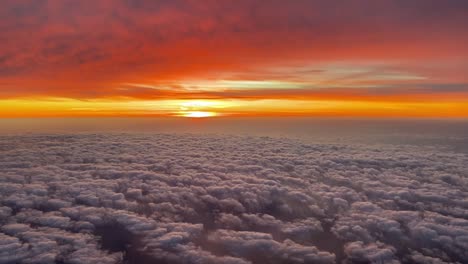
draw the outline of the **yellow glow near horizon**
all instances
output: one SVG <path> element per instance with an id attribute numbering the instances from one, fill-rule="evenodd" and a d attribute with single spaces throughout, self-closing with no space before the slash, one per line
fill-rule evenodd
<path id="1" fill-rule="evenodd" d="M 220 115 L 217 111 L 219 111 L 225 108 L 233 107 L 232 103 L 227 102 L 220 100 L 188 100 L 179 102 L 179 109 L 181 110 L 176 113 L 176 116 L 188 117 L 197 118 L 201 118 L 212 117 Z"/>
<path id="2" fill-rule="evenodd" d="M 189 111 L 185 112 L 180 112 L 178 116 L 193 118 L 200 118 L 213 117 L 218 115 L 218 114 L 214 112 L 198 111 Z"/>
<path id="3" fill-rule="evenodd" d="M 293 100 L 285 99 L 253 100 L 231 99 L 201 99 L 157 100 L 130 100 L 130 101 L 114 99 L 79 100 L 62 98 L 24 98 L 20 99 L 0 100 L 0 117 L 89 117 L 110 116 L 114 117 L 127 116 L 202 117 L 229 116 L 270 116 L 274 115 L 321 116 L 359 116 L 418 117 L 468 117 L 468 102 L 413 102 L 371 101 L 323 100 Z"/>
<path id="4" fill-rule="evenodd" d="M 186 101 L 182 101 L 180 104 L 180 109 L 183 110 L 193 109 L 212 108 L 222 108 L 224 105 L 224 103 L 218 100 L 217 101 L 199 100 L 188 100 Z"/>

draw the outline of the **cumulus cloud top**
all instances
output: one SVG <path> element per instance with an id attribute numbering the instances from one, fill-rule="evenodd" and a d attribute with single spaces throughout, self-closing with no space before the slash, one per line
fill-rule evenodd
<path id="1" fill-rule="evenodd" d="M 86 135 L 29 135 L 0 137 L 0 263 L 328 263 L 468 263 L 468 157 L 463 154 L 422 146 L 389 146 L 315 144 L 286 139 L 262 137 L 116 134 L 90 134 Z"/>

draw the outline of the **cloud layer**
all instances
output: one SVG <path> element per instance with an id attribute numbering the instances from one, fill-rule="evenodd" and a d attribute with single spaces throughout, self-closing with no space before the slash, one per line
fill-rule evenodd
<path id="1" fill-rule="evenodd" d="M 314 144 L 281 138 L 222 136 L 110 134 L 88 134 L 84 135 L 45 135 L 1 136 L 0 142 L 0 263 L 291 263 L 446 263 L 464 263 L 468 261 L 468 183 L 467 156 L 433 147 L 414 146 Z"/>

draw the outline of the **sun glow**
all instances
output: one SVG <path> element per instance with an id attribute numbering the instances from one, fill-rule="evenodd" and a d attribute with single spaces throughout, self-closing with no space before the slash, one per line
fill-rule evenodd
<path id="1" fill-rule="evenodd" d="M 279 99 L 247 100 L 238 99 L 220 100 L 186 100 L 119 100 L 111 99 L 79 100 L 53 97 L 39 98 L 0 99 L 0 117 L 87 117 L 134 116 L 147 117 L 151 116 L 166 117 L 185 117 L 198 118 L 246 116 L 317 116 L 378 117 L 461 117 L 466 118 L 468 111 L 468 103 L 461 95 L 459 101 L 439 102 L 430 98 L 425 101 L 387 101 L 355 100 L 319 100 L 305 99 L 301 100 Z"/>
<path id="2" fill-rule="evenodd" d="M 218 114 L 214 112 L 198 111 L 189 111 L 185 112 L 181 112 L 180 115 L 180 116 L 185 117 L 196 118 L 200 118 L 213 117 L 218 115 Z"/>
<path id="3" fill-rule="evenodd" d="M 179 107 L 180 111 L 176 112 L 177 117 L 178 116 L 184 117 L 199 118 L 214 117 L 220 115 L 219 110 L 220 110 L 229 106 L 229 104 L 225 102 L 219 100 L 215 101 L 201 100 L 189 100 L 185 101 L 179 103 Z"/>

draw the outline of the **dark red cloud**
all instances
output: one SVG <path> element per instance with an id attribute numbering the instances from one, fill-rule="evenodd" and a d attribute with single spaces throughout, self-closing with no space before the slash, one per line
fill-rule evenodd
<path id="1" fill-rule="evenodd" d="M 346 60 L 389 61 L 410 61 L 419 65 L 441 60 L 451 61 L 468 58 L 466 26 L 468 22 L 468 3 L 464 1 L 422 1 L 346 1 L 342 2 L 301 0 L 291 1 L 272 0 L 268 1 L 228 0 L 224 1 L 166 0 L 84 0 L 80 1 L 68 0 L 3 0 L 0 15 L 0 80 L 0 89 L 9 89 L 3 95 L 25 94 L 36 95 L 69 95 L 74 97 L 98 95 L 115 92 L 116 85 L 122 82 L 149 82 L 170 80 L 216 78 L 224 72 L 236 72 L 248 77 L 259 69 L 291 61 L 314 62 L 330 62 Z"/>

